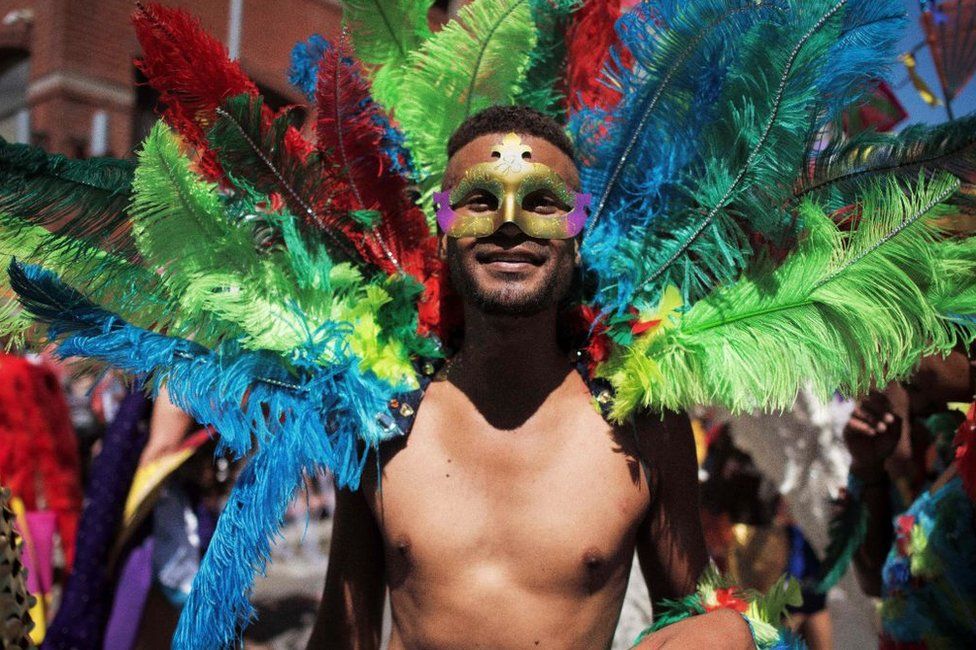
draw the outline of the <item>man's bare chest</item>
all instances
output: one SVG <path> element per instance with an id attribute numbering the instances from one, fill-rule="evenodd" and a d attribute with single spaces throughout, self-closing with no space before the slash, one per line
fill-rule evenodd
<path id="1" fill-rule="evenodd" d="M 373 493 L 372 504 L 386 544 L 392 572 L 406 572 L 416 579 L 439 581 L 480 569 L 500 578 L 546 589 L 583 586 L 599 573 L 616 569 L 632 554 L 634 532 L 650 505 L 646 475 L 630 446 L 618 438 L 594 411 L 585 411 L 560 423 L 559 431 L 488 431 L 462 418 L 420 417 L 405 444 L 384 460 L 381 484 Z"/>

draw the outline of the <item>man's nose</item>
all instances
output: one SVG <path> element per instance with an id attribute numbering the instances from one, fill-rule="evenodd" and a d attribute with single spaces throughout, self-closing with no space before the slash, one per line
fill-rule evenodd
<path id="1" fill-rule="evenodd" d="M 521 230 L 515 222 L 507 221 L 496 230 L 495 235 L 500 238 L 513 239 L 520 239 L 525 237 L 525 233 Z"/>

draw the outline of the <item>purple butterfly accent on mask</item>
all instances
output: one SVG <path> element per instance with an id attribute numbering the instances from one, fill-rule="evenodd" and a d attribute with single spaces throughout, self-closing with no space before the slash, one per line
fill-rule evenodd
<path id="1" fill-rule="evenodd" d="M 584 193 L 574 192 L 574 209 L 566 215 L 568 233 L 570 237 L 574 237 L 582 231 L 588 216 L 587 210 L 591 204 L 592 196 L 590 193 Z"/>
<path id="2" fill-rule="evenodd" d="M 449 231 L 457 217 L 456 213 L 450 205 L 449 191 L 433 192 L 433 200 L 437 207 L 436 214 L 436 220 L 441 230 L 445 233 Z"/>

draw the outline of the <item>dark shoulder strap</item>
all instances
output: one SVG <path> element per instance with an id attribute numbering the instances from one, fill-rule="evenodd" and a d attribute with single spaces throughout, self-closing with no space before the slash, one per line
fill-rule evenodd
<path id="1" fill-rule="evenodd" d="M 591 376 L 589 359 L 584 350 L 577 350 L 574 354 L 576 359 L 574 365 L 587 387 L 604 420 L 611 424 L 609 415 L 614 403 L 615 395 L 612 386 L 608 380 Z"/>
<path id="2" fill-rule="evenodd" d="M 413 362 L 419 388 L 413 390 L 397 394 L 388 401 L 388 412 L 399 431 L 399 435 L 407 436 L 412 429 L 420 403 L 428 387 L 436 374 L 445 363 L 445 359 L 435 359 L 417 358 Z"/>

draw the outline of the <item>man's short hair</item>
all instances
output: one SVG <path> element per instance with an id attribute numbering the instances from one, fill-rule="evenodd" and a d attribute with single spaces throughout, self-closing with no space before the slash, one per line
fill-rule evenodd
<path id="1" fill-rule="evenodd" d="M 487 134 L 515 132 L 522 135 L 530 135 L 547 141 L 558 148 L 571 158 L 574 158 L 574 149 L 571 141 L 561 126 L 552 118 L 530 107 L 517 105 L 511 106 L 498 105 L 487 108 L 469 117 L 457 128 L 448 141 L 447 152 L 449 158 L 464 146 L 480 136 Z"/>

